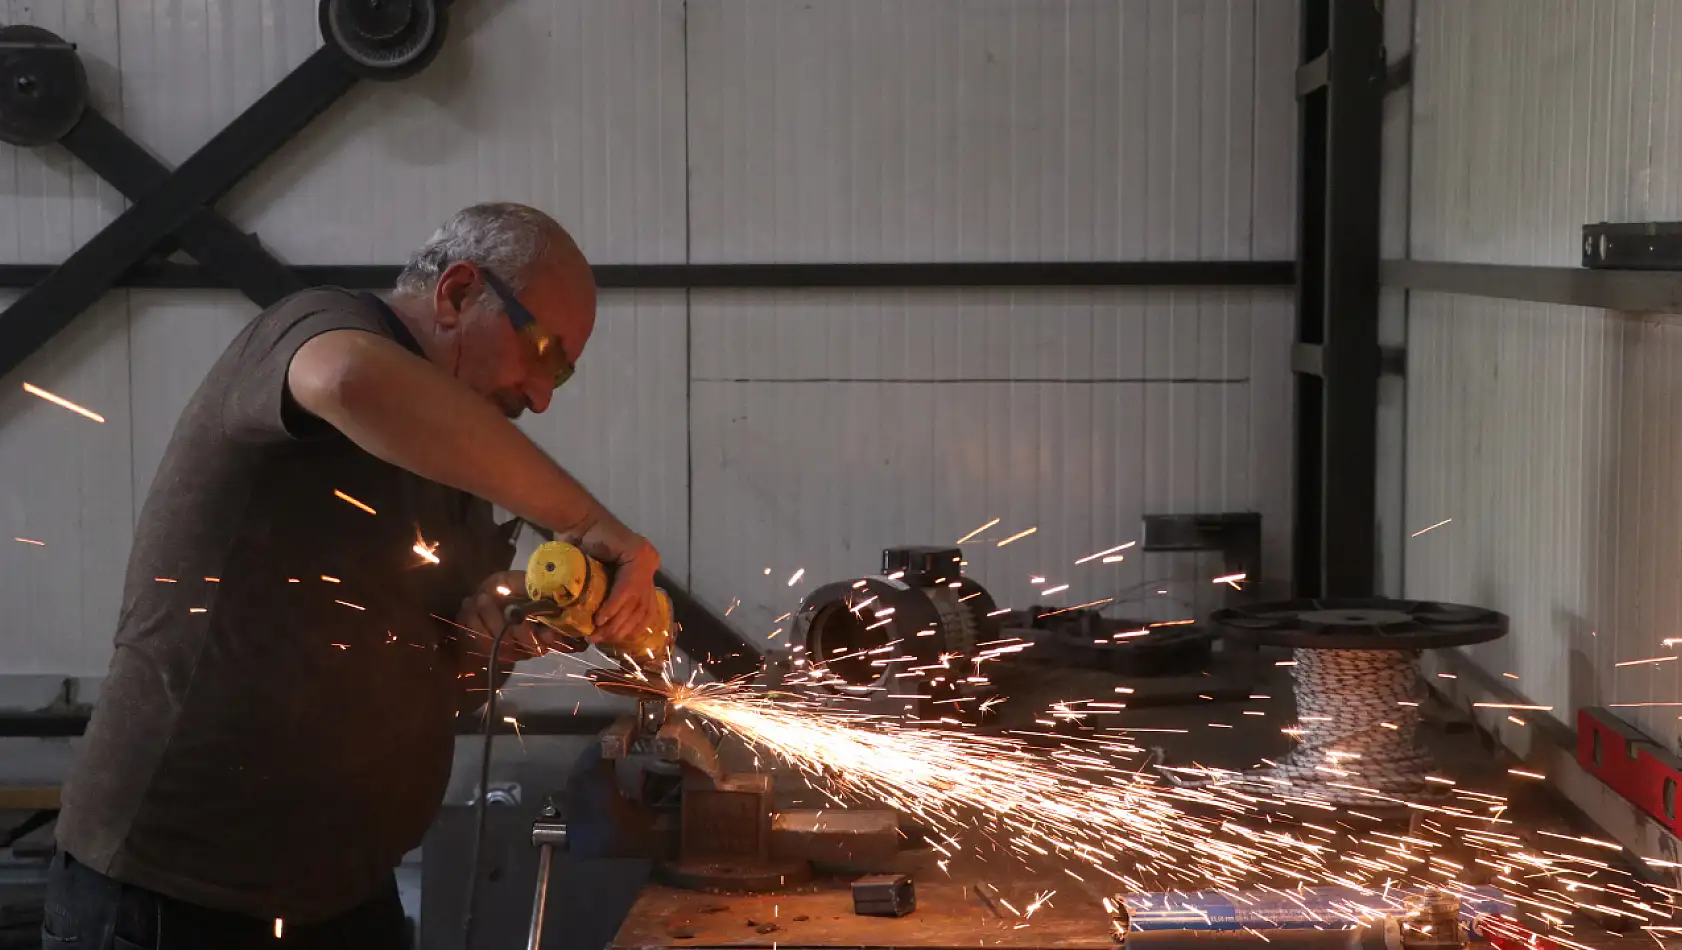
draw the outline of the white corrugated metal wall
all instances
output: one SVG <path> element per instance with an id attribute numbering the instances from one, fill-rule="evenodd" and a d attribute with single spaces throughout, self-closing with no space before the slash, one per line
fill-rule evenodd
<path id="1" fill-rule="evenodd" d="M 1675 318 L 1414 292 L 1408 302 L 1406 521 L 1413 532 L 1449 518 L 1452 522 L 1405 542 L 1407 593 L 1494 607 L 1512 615 L 1512 635 L 1472 651 L 1478 661 L 1569 724 L 1580 705 L 1677 700 L 1682 673 L 1667 638 L 1678 637 L 1682 458 L 1677 419 L 1682 417 L 1682 331 Z M 1565 0 L 1418 0 L 1407 251 L 1415 259 L 1576 266 L 1581 225 L 1598 221 L 1676 220 L 1682 213 L 1682 66 L 1668 52 L 1682 36 L 1682 3 L 1670 0 L 1606 3 Z M 1622 710 L 1657 741 L 1674 744 L 1682 735 L 1674 708 Z M 1659 664 L 1618 665 L 1658 656 Z"/>
<path id="2" fill-rule="evenodd" d="M 794 4 L 757 0 L 514 0 L 463 5 L 443 55 L 421 76 L 397 85 L 365 84 L 322 117 L 223 203 L 231 217 L 291 263 L 392 263 L 459 205 L 494 198 L 528 201 L 558 215 L 597 263 L 1289 258 L 1293 255 L 1296 15 L 1294 0 L 940 0 Z M 971 547 L 971 570 L 1006 603 L 1028 603 L 1033 571 L 1073 584 L 1053 601 L 1073 604 L 1171 574 L 1175 596 L 1212 605 L 1207 561 L 1134 556 L 1120 566 L 1072 568 L 1075 557 L 1135 538 L 1145 511 L 1260 510 L 1277 574 L 1288 564 L 1291 298 L 1288 290 L 1087 289 L 1019 291 L 610 292 L 581 377 L 528 430 L 661 548 L 670 568 L 749 632 L 766 633 L 806 586 L 872 569 L 885 544 L 947 542 L 996 517 L 990 540 L 1035 526 L 1039 532 L 1006 548 Z M 231 293 L 115 292 L 9 379 L 0 395 L 0 531 L 47 545 L 0 544 L 0 670 L 100 674 L 104 670 L 131 522 L 177 413 L 206 367 L 254 308 Z M 38 22 L 81 44 L 100 109 L 167 162 L 178 163 L 318 45 L 312 3 L 197 0 L 0 1 L 0 22 Z M 58 149 L 0 152 L 0 261 L 41 262 L 63 258 L 123 207 L 119 196 Z M 26 379 L 106 413 L 100 427 L 17 392 Z"/>

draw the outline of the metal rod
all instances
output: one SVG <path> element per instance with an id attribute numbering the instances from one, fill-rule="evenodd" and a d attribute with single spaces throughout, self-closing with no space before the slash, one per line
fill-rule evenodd
<path id="1" fill-rule="evenodd" d="M 1295 283 L 1296 265 L 1291 261 L 1097 261 L 1089 262 L 1006 262 L 694 264 L 602 264 L 592 269 L 600 289 L 758 289 L 829 288 L 875 289 L 1141 286 L 1146 287 L 1287 287 Z M 116 286 L 182 289 L 219 289 L 233 287 L 224 269 L 148 260 L 128 268 L 113 281 Z M 354 289 L 390 289 L 402 268 L 398 265 L 294 265 L 289 270 L 306 286 L 330 285 Z M 51 264 L 0 264 L 0 287 L 28 288 L 47 278 L 56 269 Z"/>
<path id="2" fill-rule="evenodd" d="M 539 861 L 527 947 L 527 950 L 540 950 L 541 937 L 546 905 L 546 898 L 551 869 L 554 846 L 548 843 L 539 845 Z"/>

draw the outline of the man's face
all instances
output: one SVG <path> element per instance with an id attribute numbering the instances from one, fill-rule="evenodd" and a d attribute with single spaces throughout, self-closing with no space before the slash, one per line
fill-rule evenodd
<path id="1" fill-rule="evenodd" d="M 452 264 L 440 278 L 434 300 L 441 327 L 453 330 L 456 350 L 453 374 L 496 405 L 511 419 L 529 409 L 539 413 L 547 409 L 556 386 L 557 369 L 577 363 L 593 330 L 596 304 L 594 284 L 583 261 L 558 260 L 538 265 L 517 294 L 509 287 L 507 274 L 489 277 L 472 263 Z M 514 298 L 506 305 L 493 281 L 500 277 L 500 290 Z M 527 329 L 516 328 L 528 314 L 532 322 Z"/>

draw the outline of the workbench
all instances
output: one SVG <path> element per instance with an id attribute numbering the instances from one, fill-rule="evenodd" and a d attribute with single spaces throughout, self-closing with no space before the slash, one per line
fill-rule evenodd
<path id="1" fill-rule="evenodd" d="M 855 916 L 847 878 L 822 880 L 785 893 L 760 895 L 713 895 L 651 883 L 643 889 L 610 946 L 610 950 L 667 950 L 671 948 L 941 948 L 998 947 L 1010 950 L 1111 950 L 1110 920 L 1098 902 L 1053 880 L 998 883 L 1005 900 L 1020 910 L 1039 892 L 1056 889 L 1057 895 L 1025 922 L 1004 910 L 996 914 L 977 893 L 976 886 L 941 877 L 916 879 L 916 910 L 901 918 Z"/>

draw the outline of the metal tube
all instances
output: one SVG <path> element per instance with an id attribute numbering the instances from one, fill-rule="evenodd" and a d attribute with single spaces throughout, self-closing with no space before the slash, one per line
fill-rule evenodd
<path id="1" fill-rule="evenodd" d="M 539 845 L 539 864 L 533 901 L 533 908 L 527 946 L 527 950 L 539 950 L 545 909 L 548 883 L 551 869 L 554 846 L 548 843 Z"/>

